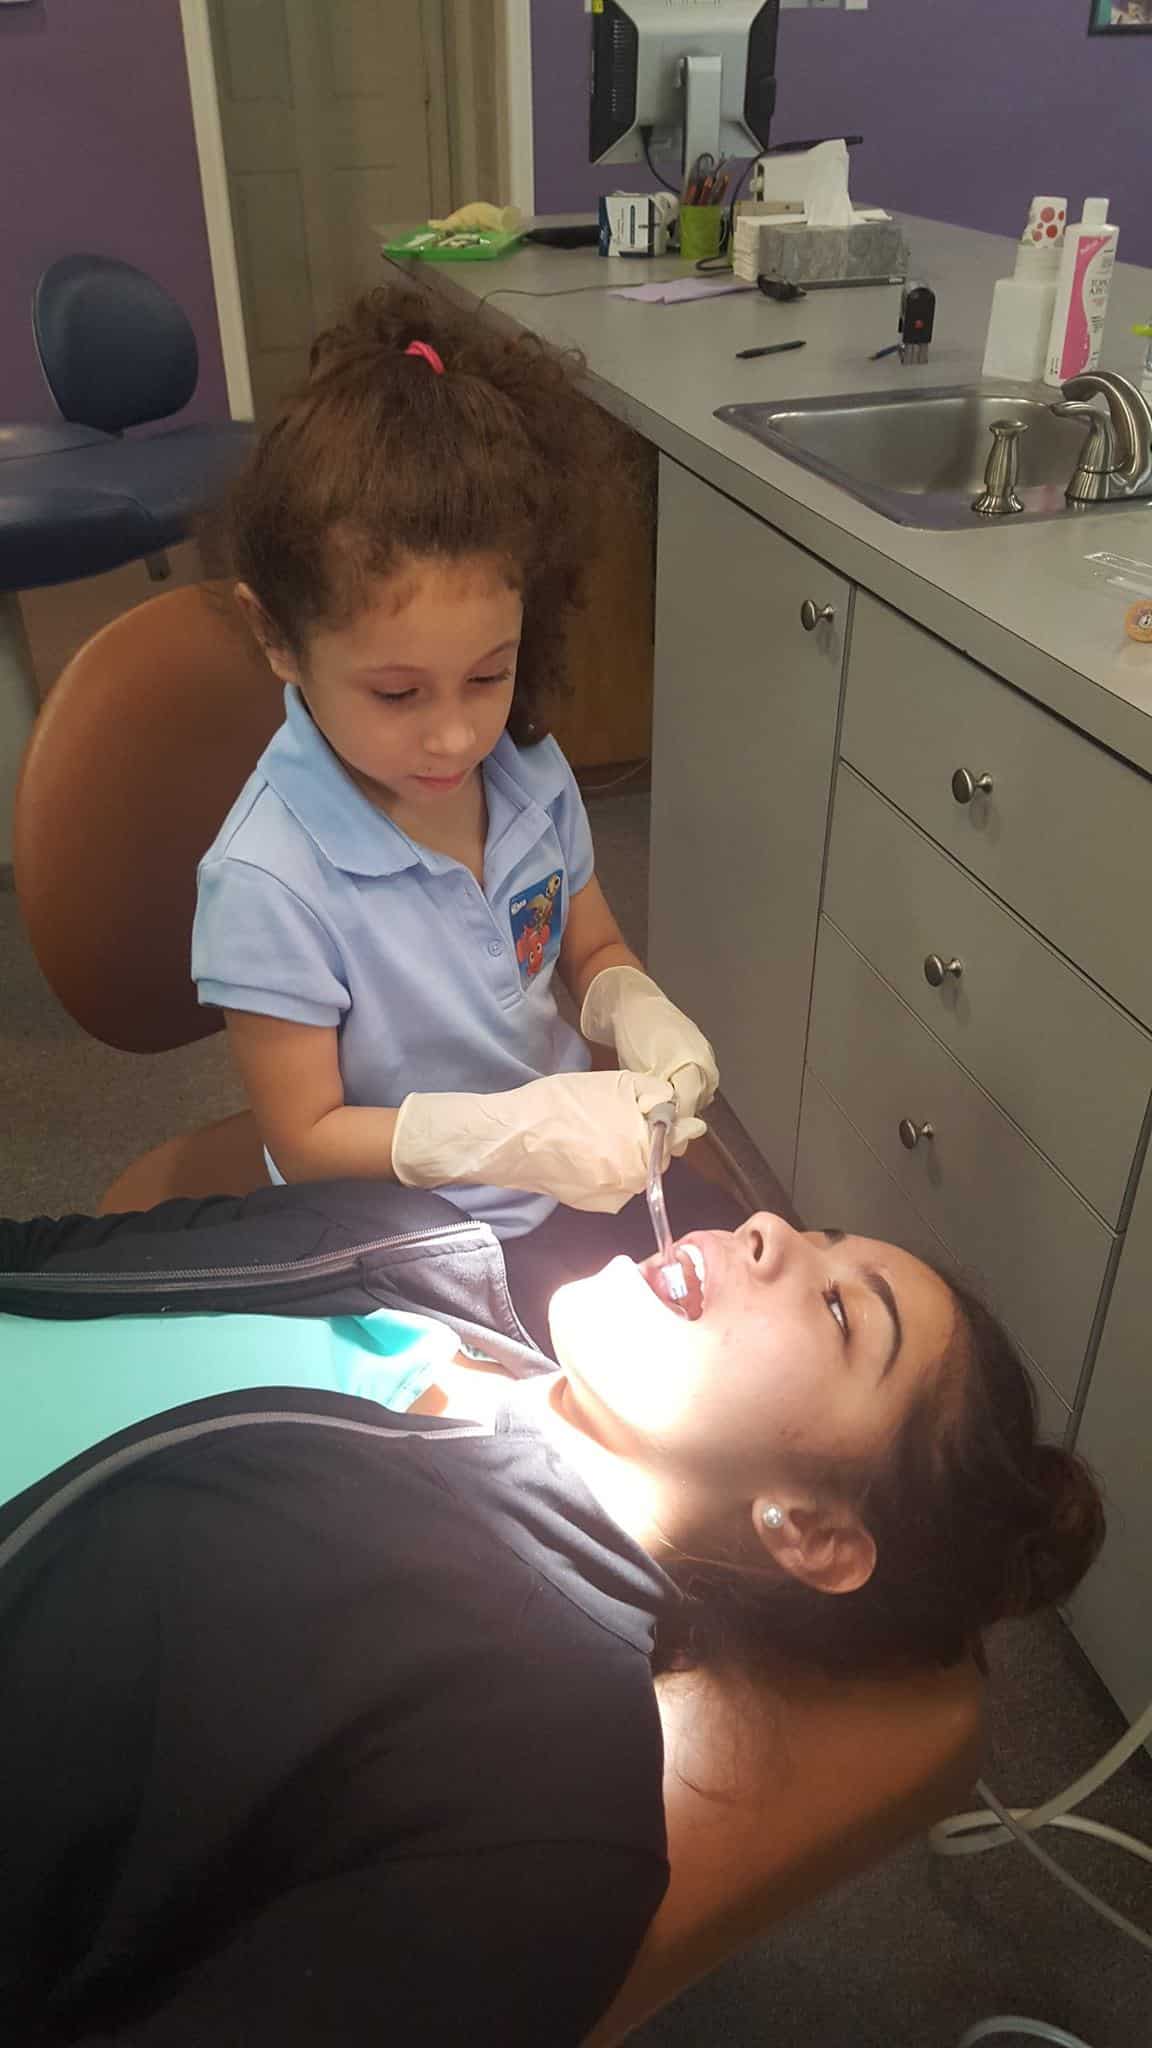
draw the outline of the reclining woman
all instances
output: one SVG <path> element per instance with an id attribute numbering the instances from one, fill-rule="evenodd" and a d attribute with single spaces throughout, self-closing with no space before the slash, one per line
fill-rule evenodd
<path id="1" fill-rule="evenodd" d="M 338 1182 L 91 1223 L 0 1225 L 1 1440 L 24 1446 L 26 1486 L 0 1510 L 0 1839 L 0 1993 L 21 2043 L 107 2042 L 146 2048 L 216 2041 L 298 2048 L 383 2041 L 561 2048 L 585 2040 L 627 1974 L 668 1881 L 655 1675 L 714 1662 L 754 1673 L 790 1656 L 843 1676 L 961 1660 L 988 1623 L 1065 1598 L 1091 1562 L 1103 1530 L 1094 1482 L 1075 1456 L 1037 1441 L 1032 1390 L 1007 1338 L 979 1304 L 902 1250 L 832 1231 L 801 1234 L 772 1214 L 682 1241 L 694 1319 L 666 1305 L 656 1267 L 620 1259 L 555 1294 L 551 1326 L 559 1369 L 523 1342 L 496 1238 L 433 1196 Z M 52 1426 L 82 1398 L 150 1368 L 145 1410 L 93 1408 L 88 1446 L 48 1449 Z M 295 1364 L 302 1300 L 330 1345 L 327 1363 Z M 221 1364 L 241 1323 L 248 1379 Z M 263 1304 L 282 1315 L 187 1315 Z M 409 1347 L 389 1359 L 390 1329 Z"/>

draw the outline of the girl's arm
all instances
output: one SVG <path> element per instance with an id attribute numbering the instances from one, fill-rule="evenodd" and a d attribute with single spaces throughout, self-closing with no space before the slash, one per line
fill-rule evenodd
<path id="1" fill-rule="evenodd" d="M 645 1184 L 649 1135 L 644 1113 L 662 1098 L 661 1084 L 618 1071 L 549 1075 L 513 1090 L 486 1095 L 454 1091 L 410 1094 L 399 1108 L 350 1107 L 344 1103 L 335 1027 L 310 1026 L 253 1013 L 225 1010 L 229 1035 L 263 1141 L 288 1182 L 351 1177 L 385 1178 L 413 1188 L 484 1184 L 544 1193 L 574 1206 L 613 1213 Z M 694 1124 L 682 1134 L 679 1150 L 703 1127 Z"/>
<path id="2" fill-rule="evenodd" d="M 558 964 L 559 974 L 574 1002 L 579 1008 L 591 983 L 603 969 L 615 966 L 629 966 L 643 972 L 641 961 L 627 945 L 595 875 L 571 898 Z"/>
<path id="3" fill-rule="evenodd" d="M 400 1107 L 347 1107 L 344 1098 L 336 1027 L 303 1024 L 252 1012 L 225 1009 L 229 1040 L 262 1140 L 280 1172 L 288 1182 L 346 1177 L 396 1178 L 391 1151 Z M 595 876 L 572 899 L 560 955 L 559 970 L 577 1006 L 597 973 L 611 965 L 640 965 L 626 944 Z"/>
<path id="4" fill-rule="evenodd" d="M 264 1144 L 287 1182 L 351 1177 L 394 1178 L 391 1149 L 399 1109 L 346 1106 L 339 1063 L 337 1030 L 241 1011 L 225 1010 L 229 1041 Z"/>

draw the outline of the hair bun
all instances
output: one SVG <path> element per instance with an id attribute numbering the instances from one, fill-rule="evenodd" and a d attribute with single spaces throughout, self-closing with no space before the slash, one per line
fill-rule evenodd
<path id="1" fill-rule="evenodd" d="M 437 294 L 427 296 L 411 285 L 380 286 L 357 299 L 334 325 L 316 335 L 310 347 L 309 376 L 359 360 L 380 365 L 399 362 L 410 343 L 418 340 L 432 347 L 443 361 L 457 354 L 475 329 L 475 310 L 457 308 Z"/>
<path id="2" fill-rule="evenodd" d="M 1095 1479 L 1084 1460 L 1056 1445 L 1041 1442 L 1035 1446 L 1030 1476 L 1035 1504 L 1034 1525 L 1022 1534 L 1006 1565 L 1003 1615 L 1020 1616 L 1067 1599 L 1093 1563 L 1103 1543 L 1106 1530 L 1104 1508 Z"/>

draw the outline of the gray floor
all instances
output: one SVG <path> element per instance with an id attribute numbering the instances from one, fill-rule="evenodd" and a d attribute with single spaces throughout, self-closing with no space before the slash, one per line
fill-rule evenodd
<path id="1" fill-rule="evenodd" d="M 1152 2041 L 1152 1959 L 1065 1897 L 1015 1849 L 945 1865 L 919 1846 L 812 1909 L 679 2002 L 635 2039 L 650 2048 L 940 2048 L 955 2048 L 963 2028 L 992 2013 L 1024 2013 L 1080 2035 L 1093 2048 L 1148 2048 Z M 161 1057 L 135 1058 L 94 1045 L 64 1017 L 43 983 L 21 932 L 14 898 L 0 893 L 0 1211 L 19 1216 L 88 1208 L 131 1155 L 177 1130 L 227 1113 L 239 1100 L 221 1039 Z M 1035 1802 L 1080 1773 L 1120 1733 L 1120 1718 L 1060 1622 L 1049 1620 L 1002 1631 L 992 1643 L 990 1782 L 1013 1804 Z M 631 941 L 642 949 L 645 929 L 647 798 L 622 793 L 591 805 L 601 874 Z M 1047 1837 L 1056 1854 L 1121 1908 L 1152 1928 L 1152 1876 L 1149 1867 L 1073 1837 Z M 1152 1842 L 1152 1765 L 1142 1758 L 1093 1801 L 1094 1816 Z M 745 1150 L 744 1169 L 755 1183 L 756 1158 Z M 771 1199 L 762 1173 L 757 1195 Z"/>

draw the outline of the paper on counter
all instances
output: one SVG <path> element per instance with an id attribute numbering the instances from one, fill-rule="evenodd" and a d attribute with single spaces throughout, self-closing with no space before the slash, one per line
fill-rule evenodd
<path id="1" fill-rule="evenodd" d="M 727 275 L 718 277 L 686 277 L 650 283 L 630 288 L 611 288 L 607 296 L 646 303 L 674 303 L 711 298 L 736 292 L 745 292 L 756 287 L 736 277 Z"/>

